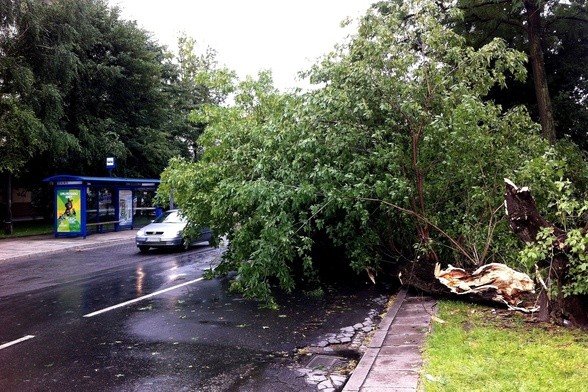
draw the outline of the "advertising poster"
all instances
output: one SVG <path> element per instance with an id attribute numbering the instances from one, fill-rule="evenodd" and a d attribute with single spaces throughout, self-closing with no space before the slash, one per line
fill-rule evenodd
<path id="1" fill-rule="evenodd" d="M 81 209 L 81 189 L 58 189 L 57 192 L 56 202 L 57 212 L 57 233 L 72 233 L 81 232 L 81 219 L 79 214 Z"/>
<path id="2" fill-rule="evenodd" d="M 119 190 L 119 215 L 118 219 L 120 225 L 132 225 L 133 213 L 132 207 L 133 203 L 132 190 Z"/>

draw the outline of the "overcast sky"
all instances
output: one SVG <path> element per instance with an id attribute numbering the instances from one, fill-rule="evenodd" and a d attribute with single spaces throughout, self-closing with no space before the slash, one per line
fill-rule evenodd
<path id="1" fill-rule="evenodd" d="M 202 48 L 211 47 L 216 50 L 219 63 L 237 72 L 241 78 L 247 75 L 256 75 L 259 70 L 271 69 L 276 87 L 283 89 L 307 85 L 295 79 L 297 72 L 308 68 L 319 57 L 329 52 L 335 44 L 343 42 L 345 36 L 355 31 L 340 28 L 340 22 L 348 17 L 355 19 L 363 14 L 375 0 L 109 0 L 109 4 L 120 6 L 123 19 L 136 20 L 139 26 L 151 32 L 159 42 L 175 50 L 177 46 L 177 37 L 182 32 L 195 39 Z"/>

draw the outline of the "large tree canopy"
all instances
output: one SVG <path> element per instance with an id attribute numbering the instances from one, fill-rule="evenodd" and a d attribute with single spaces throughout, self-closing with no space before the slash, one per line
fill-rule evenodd
<path id="1" fill-rule="evenodd" d="M 21 7 L 17 2 L 7 1 L 0 8 L 0 125 L 0 146 L 3 152 L 0 156 L 0 173 L 18 174 L 26 165 L 35 154 L 46 149 L 51 137 L 51 125 L 46 123 L 36 112 L 35 98 L 38 94 L 33 66 L 23 54 L 26 44 L 24 37 L 26 31 L 35 36 L 39 33 L 40 26 L 38 4 L 24 2 Z M 46 88 L 45 93 L 50 94 L 50 89 Z"/>
<path id="2" fill-rule="evenodd" d="M 448 17 L 458 17 L 458 9 L 441 10 L 434 1 L 419 0 L 403 2 L 379 2 L 361 20 L 357 34 L 307 72 L 319 88 L 303 95 L 278 94 L 267 75 L 239 84 L 233 105 L 226 107 L 205 107 L 194 115 L 194 119 L 209 124 L 200 141 L 203 159 L 194 163 L 175 159 L 162 175 L 161 200 L 170 192 L 195 224 L 210 225 L 216 233 L 227 233 L 229 242 L 225 268 L 239 271 L 233 287 L 270 301 L 273 284 L 290 291 L 297 282 L 317 282 L 323 271 L 354 270 L 374 276 L 381 270 L 404 271 L 403 279 L 411 280 L 410 272 L 424 265 L 433 277 L 433 261 L 458 265 L 480 265 L 490 261 L 514 261 L 518 247 L 501 216 L 503 176 L 524 177 L 532 165 L 544 166 L 541 156 L 560 156 L 560 146 L 550 147 L 522 106 L 506 110 L 485 98 L 494 86 L 505 86 L 508 77 L 525 78 L 525 56 L 497 38 L 476 49 L 466 44 L 465 39 L 449 28 Z M 313 258 L 325 246 L 340 250 L 343 257 Z M 563 164 L 561 174 L 578 169 Z"/>
<path id="3" fill-rule="evenodd" d="M 157 176 L 158 170 L 173 154 L 161 129 L 165 122 L 164 99 L 160 87 L 161 79 L 160 58 L 162 49 L 149 39 L 148 35 L 133 23 L 120 20 L 116 11 L 110 10 L 102 0 L 69 1 L 61 0 L 42 7 L 40 22 L 43 34 L 34 35 L 23 32 L 27 44 L 22 55 L 30 63 L 35 75 L 35 85 L 38 92 L 36 105 L 38 115 L 43 117 L 43 121 L 61 132 L 66 132 L 75 139 L 76 147 L 60 153 L 55 152 L 62 140 L 54 139 L 46 154 L 38 157 L 43 162 L 49 162 L 53 170 L 86 173 L 97 172 L 107 155 L 118 157 L 121 174 L 140 174 Z"/>
<path id="4" fill-rule="evenodd" d="M 204 125 L 188 122 L 188 114 L 204 102 L 219 104 L 226 95 L 204 88 L 206 84 L 196 78 L 199 72 L 216 68 L 215 53 L 212 49 L 199 56 L 194 39 L 180 37 L 178 55 L 157 44 L 148 32 L 138 28 L 135 22 L 122 20 L 117 9 L 110 9 L 105 0 L 2 0 L 0 8 L 0 153 L 0 175 L 6 174 L 16 178 L 21 186 L 38 187 L 42 178 L 58 173 L 105 175 L 104 161 L 107 156 L 117 157 L 116 176 L 158 177 L 173 156 L 195 157 L 196 147 L 195 142 Z"/>

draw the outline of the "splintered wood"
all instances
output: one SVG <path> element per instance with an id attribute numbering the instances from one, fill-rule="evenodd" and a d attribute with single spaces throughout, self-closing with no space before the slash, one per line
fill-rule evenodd
<path id="1" fill-rule="evenodd" d="M 435 270 L 435 277 L 452 292 L 456 294 L 472 294 L 486 300 L 490 300 L 505 304 L 511 309 L 528 312 L 532 312 L 537 310 L 536 308 L 522 307 L 518 307 L 522 302 L 521 298 L 524 293 L 534 293 L 534 285 L 533 281 L 527 274 L 516 271 L 504 264 L 496 263 L 492 263 L 483 266 L 470 273 L 463 269 L 454 267 L 450 265 L 445 269 L 441 269 L 440 265 L 436 263 Z"/>

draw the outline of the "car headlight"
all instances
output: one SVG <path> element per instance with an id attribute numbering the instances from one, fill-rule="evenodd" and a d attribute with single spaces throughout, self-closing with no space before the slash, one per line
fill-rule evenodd
<path id="1" fill-rule="evenodd" d="M 140 230 L 135 234 L 138 236 L 144 236 L 144 234 L 145 234 L 143 230 L 142 229 Z"/>

